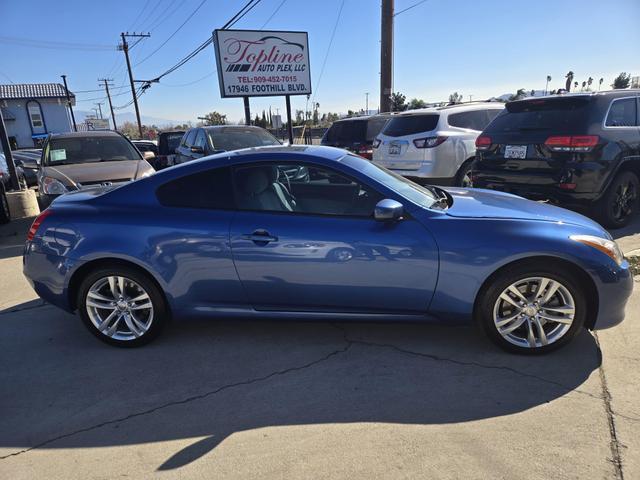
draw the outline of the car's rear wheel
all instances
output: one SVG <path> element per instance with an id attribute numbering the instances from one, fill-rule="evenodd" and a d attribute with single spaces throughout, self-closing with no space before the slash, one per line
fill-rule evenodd
<path id="1" fill-rule="evenodd" d="M 79 289 L 77 303 L 80 315 L 87 328 L 101 340 L 112 345 L 124 347 L 133 347 L 145 344 L 152 340 L 162 331 L 167 319 L 167 309 L 163 295 L 154 282 L 133 268 L 122 267 L 96 269 L 84 278 Z"/>
<path id="2" fill-rule="evenodd" d="M 471 174 L 473 161 L 468 161 L 462 165 L 457 173 L 455 181 L 455 185 L 459 187 L 468 188 L 472 187 Z"/>
<path id="3" fill-rule="evenodd" d="M 637 212 L 640 198 L 638 177 L 632 172 L 621 172 L 616 176 L 597 206 L 598 215 L 598 219 L 605 227 L 612 228 L 620 228 L 626 226 Z"/>
<path id="4" fill-rule="evenodd" d="M 0 184 L 0 224 L 4 224 L 10 222 L 11 218 L 7 197 L 4 189 Z"/>
<path id="5" fill-rule="evenodd" d="M 481 293 L 478 313 L 480 322 L 488 337 L 503 349 L 516 353 L 533 354 L 545 353 L 565 345 L 583 328 L 586 314 L 586 299 L 584 289 L 576 278 L 568 272 L 558 273 L 554 270 L 528 265 L 520 265 L 503 271 Z"/>

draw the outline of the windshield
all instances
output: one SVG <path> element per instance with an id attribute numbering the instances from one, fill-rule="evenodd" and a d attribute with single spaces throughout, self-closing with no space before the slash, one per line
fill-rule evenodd
<path id="1" fill-rule="evenodd" d="M 430 190 L 412 182 L 405 178 L 395 173 L 374 164 L 362 158 L 352 155 L 347 155 L 342 160 L 343 163 L 361 172 L 407 199 L 414 203 L 426 208 L 431 208 L 434 204 L 438 203 L 438 199 Z"/>
<path id="2" fill-rule="evenodd" d="M 214 150 L 218 150 L 229 151 L 247 148 L 276 145 L 280 145 L 280 143 L 275 137 L 265 130 L 254 128 L 235 128 L 233 129 L 225 128 L 206 132 L 209 136 L 210 142 Z"/>
<path id="3" fill-rule="evenodd" d="M 87 163 L 104 161 L 141 160 L 140 152 L 124 138 L 119 136 L 89 136 L 85 137 L 79 136 L 77 137 L 55 138 L 50 139 L 48 145 L 44 163 L 47 165 L 53 165 Z"/>

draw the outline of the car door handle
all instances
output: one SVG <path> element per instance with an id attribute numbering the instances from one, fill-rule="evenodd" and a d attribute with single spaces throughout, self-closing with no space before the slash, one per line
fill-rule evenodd
<path id="1" fill-rule="evenodd" d="M 243 239 L 252 241 L 258 244 L 266 244 L 272 242 L 278 242 L 278 237 L 270 235 L 268 231 L 259 229 L 250 234 L 245 234 L 241 235 L 242 240 Z"/>

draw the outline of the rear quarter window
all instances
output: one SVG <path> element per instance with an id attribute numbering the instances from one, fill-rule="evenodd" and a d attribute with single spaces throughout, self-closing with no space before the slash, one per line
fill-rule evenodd
<path id="1" fill-rule="evenodd" d="M 359 120 L 348 120 L 335 122 L 328 131 L 326 135 L 326 141 L 331 142 L 361 142 L 366 140 L 368 127 L 368 122 L 364 118 Z"/>
<path id="2" fill-rule="evenodd" d="M 638 125 L 637 120 L 637 102 L 635 97 L 631 98 L 626 98 L 614 100 L 611 104 L 606 119 L 605 126 L 610 127 L 630 127 Z"/>
<path id="3" fill-rule="evenodd" d="M 402 115 L 391 118 L 384 128 L 382 132 L 385 135 L 393 137 L 397 137 L 416 134 L 431 131 L 435 129 L 438 123 L 439 118 L 439 114 L 427 114 L 423 115 Z"/>
<path id="4" fill-rule="evenodd" d="M 170 181 L 160 186 L 156 192 L 157 199 L 163 206 L 184 208 L 229 210 L 235 208 L 234 203 L 230 168 L 222 167 L 181 177 Z"/>

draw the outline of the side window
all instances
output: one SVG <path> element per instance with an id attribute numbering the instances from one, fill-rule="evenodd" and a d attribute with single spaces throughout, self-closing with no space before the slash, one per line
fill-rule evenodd
<path id="1" fill-rule="evenodd" d="M 449 125 L 454 127 L 463 128 L 467 128 L 467 129 L 471 128 L 471 119 L 469 115 L 470 112 L 460 112 L 462 113 L 457 113 L 449 115 L 448 120 Z"/>
<path id="2" fill-rule="evenodd" d="M 623 98 L 625 99 L 613 100 L 606 119 L 605 126 L 610 127 L 622 127 L 637 126 L 637 103 L 635 98 Z"/>
<path id="3" fill-rule="evenodd" d="M 276 212 L 288 212 L 300 214 L 371 217 L 376 203 L 383 198 L 378 192 L 346 176 L 328 168 L 298 163 L 262 164 L 236 168 L 234 176 L 236 193 L 236 201 L 239 209 Z"/>
<path id="4" fill-rule="evenodd" d="M 206 139 L 204 130 L 200 129 L 197 132 L 193 145 L 193 146 L 200 147 L 204 150 L 206 145 Z"/>
<path id="5" fill-rule="evenodd" d="M 182 140 L 182 146 L 188 147 L 188 148 L 192 146 L 194 141 L 195 133 L 196 135 L 196 130 L 189 130 L 184 136 Z"/>
<path id="6" fill-rule="evenodd" d="M 156 191 L 156 195 L 162 206 L 188 208 L 234 210 L 233 191 L 231 181 L 231 171 L 229 167 L 222 167 L 181 177 L 161 185 Z"/>
<path id="7" fill-rule="evenodd" d="M 487 123 L 483 129 L 484 130 L 488 124 L 492 122 L 494 118 L 495 118 L 504 110 L 496 109 L 489 109 L 491 110 L 486 110 L 487 118 Z"/>

